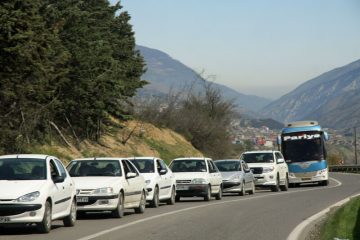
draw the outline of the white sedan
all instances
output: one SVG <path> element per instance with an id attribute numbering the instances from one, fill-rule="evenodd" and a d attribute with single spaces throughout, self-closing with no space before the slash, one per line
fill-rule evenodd
<path id="1" fill-rule="evenodd" d="M 175 187 L 176 183 L 174 174 L 172 172 L 164 162 L 163 160 L 155 157 L 136 157 L 131 159 L 130 159 L 144 177 L 146 182 L 147 186 L 148 193 L 147 200 L 150 204 L 150 206 L 155 208 L 159 206 L 159 201 L 166 201 L 166 203 L 171 205 L 175 204 L 175 198 L 176 192 Z"/>
<path id="2" fill-rule="evenodd" d="M 26 154 L 22 155 L 12 155 L 0 156 L 0 224 L 4 226 L 14 223 L 35 223 L 41 233 L 47 233 L 51 230 L 52 220 L 63 219 L 64 226 L 74 226 L 76 219 L 76 199 L 75 201 L 76 192 L 74 183 L 65 169 L 60 160 L 52 156 Z"/>
<path id="3" fill-rule="evenodd" d="M 144 178 L 140 174 L 134 165 L 128 159 L 120 158 L 108 158 L 89 158 L 72 160 L 67 167 L 68 170 L 75 182 L 77 194 L 77 209 L 79 213 L 101 211 L 110 211 L 115 218 L 121 218 L 124 214 L 124 209 L 134 209 L 136 213 L 143 213 L 145 208 L 147 191 Z"/>

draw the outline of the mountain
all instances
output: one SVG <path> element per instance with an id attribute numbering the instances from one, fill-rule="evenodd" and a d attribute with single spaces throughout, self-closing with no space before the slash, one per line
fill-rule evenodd
<path id="1" fill-rule="evenodd" d="M 279 99 L 271 103 L 261 111 L 264 116 L 269 117 L 282 122 L 288 122 L 298 120 L 315 120 L 319 121 L 321 125 L 328 127 L 340 129 L 347 128 L 360 125 L 360 59 L 354 62 L 342 67 L 334 69 L 304 83 L 291 92 L 283 96 Z"/>
<path id="2" fill-rule="evenodd" d="M 162 96 L 168 94 L 170 90 L 174 92 L 182 91 L 191 85 L 196 89 L 200 89 L 201 84 L 206 80 L 199 77 L 193 70 L 177 60 L 173 59 L 167 54 L 161 51 L 141 46 L 137 46 L 145 60 L 148 69 L 142 78 L 150 82 L 144 89 L 140 90 L 139 94 L 143 96 L 155 95 Z M 215 87 L 219 88 L 226 99 L 233 100 L 235 104 L 249 114 L 256 115 L 255 113 L 271 101 L 268 99 L 252 95 L 247 95 L 240 93 L 235 90 L 223 85 L 217 83 L 213 83 Z"/>

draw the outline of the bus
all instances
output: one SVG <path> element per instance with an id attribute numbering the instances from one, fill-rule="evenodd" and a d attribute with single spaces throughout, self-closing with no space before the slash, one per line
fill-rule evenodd
<path id="1" fill-rule="evenodd" d="M 325 143 L 329 138 L 327 134 L 316 121 L 300 121 L 288 123 L 283 129 L 278 139 L 278 143 L 280 146 L 281 151 L 288 165 L 289 171 L 289 184 L 291 187 L 295 187 L 302 183 L 318 183 L 322 186 L 327 186 L 329 182 L 328 179 L 328 168 Z"/>

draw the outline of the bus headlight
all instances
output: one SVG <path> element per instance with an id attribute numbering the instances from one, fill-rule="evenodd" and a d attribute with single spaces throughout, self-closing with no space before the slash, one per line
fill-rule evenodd
<path id="1" fill-rule="evenodd" d="M 327 171 L 327 169 L 324 169 L 317 171 L 317 175 L 325 175 Z"/>

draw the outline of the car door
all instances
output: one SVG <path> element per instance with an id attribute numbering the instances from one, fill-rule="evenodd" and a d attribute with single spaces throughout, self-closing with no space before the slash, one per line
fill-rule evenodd
<path id="1" fill-rule="evenodd" d="M 52 207 L 52 214 L 55 215 L 60 214 L 60 213 L 65 211 L 68 206 L 69 202 L 69 195 L 67 189 L 65 180 L 67 177 L 63 175 L 61 175 L 61 172 L 59 168 L 56 163 L 56 159 L 50 159 L 49 162 L 49 172 L 52 183 L 51 184 L 51 189 L 50 191 L 53 204 Z M 64 181 L 59 181 L 58 183 L 57 179 L 62 179 L 60 178 L 65 177 Z"/>
<path id="2" fill-rule="evenodd" d="M 276 161 L 278 169 L 279 169 L 280 179 L 283 180 L 286 178 L 286 164 L 284 160 L 281 164 L 279 161 L 279 159 L 283 159 L 282 155 L 278 152 L 275 152 Z"/>
<path id="3" fill-rule="evenodd" d="M 210 180 L 212 188 L 212 192 L 215 193 L 217 193 L 222 182 L 220 173 L 216 166 L 215 165 L 212 160 L 207 160 L 208 166 L 209 168 Z"/>
<path id="4" fill-rule="evenodd" d="M 250 170 L 250 169 L 247 164 L 243 161 L 241 161 L 241 166 L 243 174 L 246 187 L 247 188 L 251 186 L 252 185 L 250 185 L 253 180 L 252 173 Z"/>
<path id="5" fill-rule="evenodd" d="M 159 177 L 160 198 L 168 196 L 170 194 L 171 186 L 171 182 L 170 173 L 167 167 L 163 161 L 164 160 L 158 159 L 156 159 L 157 173 L 158 171 Z"/>
<path id="6" fill-rule="evenodd" d="M 123 160 L 127 169 L 125 170 L 127 171 L 126 175 L 125 175 L 126 177 L 127 173 L 134 173 L 137 175 L 134 177 L 130 178 L 126 178 L 129 184 L 129 188 L 130 190 L 128 193 L 129 199 L 130 199 L 132 203 L 137 203 L 140 201 L 142 192 L 142 188 L 144 184 L 143 179 L 144 178 L 140 178 L 140 175 L 137 170 L 135 166 L 128 160 Z"/>
<path id="7" fill-rule="evenodd" d="M 65 169 L 65 168 L 59 159 L 55 159 L 55 162 L 57 166 L 60 171 L 61 176 L 64 176 L 64 198 L 63 200 L 68 204 L 64 204 L 67 209 L 71 203 L 72 195 L 75 187 L 73 182 L 71 178 Z"/>

